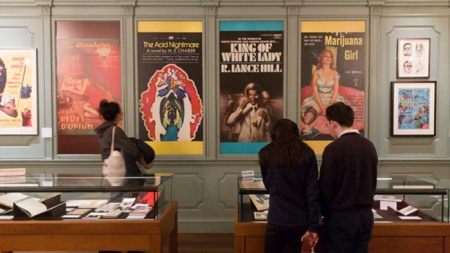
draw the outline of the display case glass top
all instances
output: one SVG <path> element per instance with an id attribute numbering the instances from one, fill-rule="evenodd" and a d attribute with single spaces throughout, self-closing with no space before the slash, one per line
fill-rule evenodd
<path id="1" fill-rule="evenodd" d="M 57 191 L 70 192 L 121 192 L 150 191 L 155 192 L 160 190 L 172 177 L 173 173 L 161 173 L 132 177 L 104 177 L 100 174 L 28 174 L 16 176 L 6 176 L 0 177 L 0 192 L 11 192 L 15 191 L 24 192 L 53 192 Z"/>
<path id="2" fill-rule="evenodd" d="M 406 175 L 384 178 L 377 178 L 376 198 L 374 200 L 374 213 L 376 218 L 374 222 L 399 221 L 412 221 L 414 218 L 420 221 L 432 221 L 443 222 L 449 220 L 449 209 L 448 188 L 442 187 L 433 181 L 417 177 Z M 244 221 L 261 222 L 256 220 L 256 212 L 260 211 L 267 207 L 270 197 L 264 186 L 262 179 L 260 175 L 256 175 L 252 178 L 248 178 L 238 175 L 238 215 L 239 221 Z M 404 215 L 398 212 L 398 211 L 404 208 L 413 210 L 410 214 Z"/>
<path id="3" fill-rule="evenodd" d="M 0 219 L 7 219 L 48 219 L 149 219 L 158 220 L 172 202 L 172 173 L 160 173 L 131 177 L 104 177 L 100 174 L 72 174 L 29 174 L 5 176 L 0 176 Z"/>

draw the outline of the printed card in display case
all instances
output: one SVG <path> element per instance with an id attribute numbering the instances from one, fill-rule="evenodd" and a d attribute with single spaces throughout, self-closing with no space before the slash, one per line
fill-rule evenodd
<path id="1" fill-rule="evenodd" d="M 251 180 L 253 181 L 247 181 L 241 180 L 239 183 L 241 184 L 239 185 L 241 188 L 248 189 L 265 189 L 265 187 L 263 183 L 262 179 L 258 178 L 256 179 Z"/>
<path id="2" fill-rule="evenodd" d="M 141 205 L 134 207 L 134 208 L 129 214 L 127 218 L 128 219 L 143 219 L 152 211 L 153 207 L 148 205 Z"/>
<path id="3" fill-rule="evenodd" d="M 118 209 L 116 210 L 111 210 L 102 216 L 103 218 L 108 219 L 118 218 L 123 212 L 122 210 Z"/>
<path id="4" fill-rule="evenodd" d="M 404 216 L 408 216 L 408 215 L 413 213 L 417 211 L 418 211 L 418 209 L 412 206 L 408 206 L 402 209 L 398 210 L 396 210 L 396 211 Z"/>
<path id="5" fill-rule="evenodd" d="M 116 209 L 119 208 L 120 204 L 121 203 L 108 203 L 104 205 L 99 208 L 95 209 L 96 212 L 108 212 Z"/>
<path id="6" fill-rule="evenodd" d="M 259 212 L 254 212 L 254 219 L 257 220 L 267 220 L 267 218 L 268 212 L 266 211 L 257 211 Z"/>
<path id="7" fill-rule="evenodd" d="M 6 176 L 24 176 L 26 172 L 26 169 L 24 168 L 6 168 L 4 169 L 0 169 L 0 175 L 1 177 Z"/>
<path id="8" fill-rule="evenodd" d="M 269 194 L 250 194 L 249 196 L 252 202 L 255 206 L 258 211 L 268 210 L 269 206 Z"/>
<path id="9" fill-rule="evenodd" d="M 70 211 L 66 213 L 68 214 L 66 215 L 84 215 L 90 212 L 91 210 L 92 209 L 82 208 L 75 208 Z"/>
<path id="10" fill-rule="evenodd" d="M 101 207 L 109 202 L 105 199 L 99 199 L 97 200 L 87 200 L 78 207 L 81 208 L 97 208 Z"/>
<path id="11" fill-rule="evenodd" d="M 121 203 L 120 206 L 121 209 L 124 210 L 131 209 L 131 208 L 136 200 L 136 198 L 124 198 Z"/>
<path id="12" fill-rule="evenodd" d="M 396 202 L 400 202 L 403 200 L 396 197 L 397 196 L 385 195 L 375 195 L 374 198 L 375 201 L 383 201 Z"/>

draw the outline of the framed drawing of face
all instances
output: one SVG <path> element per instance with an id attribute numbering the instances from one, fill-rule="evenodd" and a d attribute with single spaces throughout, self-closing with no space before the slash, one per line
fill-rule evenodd
<path id="1" fill-rule="evenodd" d="M 430 74 L 430 38 L 424 38 L 422 39 L 398 39 L 397 46 L 397 78 L 429 78 Z"/>

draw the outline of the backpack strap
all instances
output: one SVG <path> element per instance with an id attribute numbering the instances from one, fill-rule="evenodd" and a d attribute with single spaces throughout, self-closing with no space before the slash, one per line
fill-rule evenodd
<path id="1" fill-rule="evenodd" d="M 116 126 L 114 126 L 112 132 L 112 138 L 111 147 L 111 151 L 109 152 L 113 152 L 114 150 L 114 142 L 115 130 Z"/>

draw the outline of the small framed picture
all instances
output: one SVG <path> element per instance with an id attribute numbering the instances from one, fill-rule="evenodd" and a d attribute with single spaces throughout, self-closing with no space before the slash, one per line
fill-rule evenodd
<path id="1" fill-rule="evenodd" d="M 421 39 L 398 39 L 397 48 L 397 78 L 429 78 L 430 74 L 430 38 L 423 38 Z"/>
<path id="2" fill-rule="evenodd" d="M 426 81 L 424 82 L 391 82 L 392 92 L 392 125 L 391 136 L 436 136 L 435 127 L 436 103 L 436 81 Z"/>

